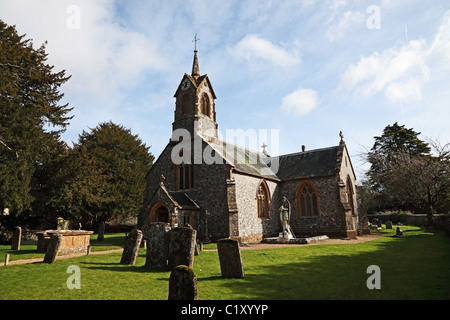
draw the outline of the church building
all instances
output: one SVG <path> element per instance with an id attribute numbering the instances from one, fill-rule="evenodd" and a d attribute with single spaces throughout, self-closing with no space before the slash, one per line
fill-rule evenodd
<path id="1" fill-rule="evenodd" d="M 219 139 L 216 118 L 216 96 L 208 75 L 200 75 L 198 57 L 195 49 L 192 72 L 183 76 L 174 96 L 176 100 L 171 139 L 146 176 L 146 188 L 144 192 L 144 206 L 138 220 L 138 228 L 145 232 L 152 223 L 163 222 L 175 227 L 188 224 L 197 230 L 197 236 L 200 241 L 214 240 L 231 237 L 243 243 L 260 242 L 265 238 L 278 236 L 282 228 L 279 209 L 284 196 L 290 203 L 290 227 L 297 237 L 324 235 L 334 237 L 353 238 L 362 233 L 367 219 L 359 208 L 355 182 L 356 178 L 342 132 L 338 145 L 315 150 L 303 150 L 297 153 L 271 157 L 265 152 L 259 152 Z"/>

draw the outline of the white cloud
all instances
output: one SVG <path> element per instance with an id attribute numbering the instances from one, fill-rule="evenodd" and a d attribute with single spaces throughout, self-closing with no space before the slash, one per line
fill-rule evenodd
<path id="1" fill-rule="evenodd" d="M 290 52 L 256 35 L 251 34 L 246 36 L 233 47 L 229 49 L 230 53 L 236 57 L 245 59 L 249 62 L 268 62 L 274 65 L 282 67 L 291 67 L 302 62 L 297 52 Z"/>
<path id="2" fill-rule="evenodd" d="M 391 102 L 408 101 L 418 101 L 422 99 L 422 94 L 423 88 L 428 82 L 432 80 L 432 75 L 440 73 L 440 71 L 449 67 L 448 62 L 450 58 L 450 10 L 443 15 L 442 22 L 430 46 L 424 39 L 409 41 L 406 45 L 396 46 L 388 49 L 381 53 L 376 52 L 367 57 L 363 57 L 355 64 L 350 65 L 346 70 L 341 77 L 341 86 L 359 94 L 368 95 L 383 93 Z"/>
<path id="3" fill-rule="evenodd" d="M 421 100 L 421 87 L 430 80 L 430 70 L 426 63 L 426 45 L 424 41 L 410 41 L 408 45 L 391 48 L 380 54 L 377 52 L 368 57 L 362 57 L 358 63 L 349 66 L 342 76 L 342 80 L 343 86 L 364 95 L 368 95 L 383 92 L 392 101 Z"/>
<path id="4" fill-rule="evenodd" d="M 57 70 L 65 69 L 72 76 L 69 90 L 83 94 L 90 93 L 101 96 L 106 97 L 120 89 L 136 83 L 139 76 L 143 71 L 150 69 L 159 69 L 166 65 L 166 61 L 158 52 L 156 47 L 145 35 L 126 28 L 118 23 L 114 8 L 114 2 L 105 0 L 81 0 L 75 1 L 61 0 L 57 1 L 45 0 L 38 1 L 16 0 L 2 0 L 0 7 L 5 22 L 16 25 L 20 33 L 27 33 L 26 38 L 33 38 L 36 47 L 48 40 L 47 51 L 49 55 L 49 63 L 54 64 Z"/>
<path id="5" fill-rule="evenodd" d="M 283 98 L 282 101 L 281 109 L 293 113 L 297 116 L 305 115 L 311 111 L 317 106 L 318 102 L 318 95 L 316 91 L 311 89 L 306 89 L 301 87 L 296 90 Z"/>
<path id="6" fill-rule="evenodd" d="M 443 21 L 435 37 L 433 42 L 430 47 L 430 55 L 436 55 L 440 56 L 440 60 L 443 62 L 442 66 L 449 67 L 448 61 L 450 60 L 450 10 L 444 14 Z"/>
<path id="7" fill-rule="evenodd" d="M 365 16 L 361 12 L 351 11 L 345 11 L 337 23 L 329 26 L 326 36 L 330 41 L 334 41 L 338 39 L 343 37 L 348 30 L 352 27 L 358 24 L 365 27 L 363 23 L 365 20 Z"/>

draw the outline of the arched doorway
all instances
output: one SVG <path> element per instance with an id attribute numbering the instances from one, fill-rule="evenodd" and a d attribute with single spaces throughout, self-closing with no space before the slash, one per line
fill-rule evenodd
<path id="1" fill-rule="evenodd" d="M 169 210 L 167 206 L 160 202 L 153 206 L 150 212 L 150 223 L 159 223 L 157 222 L 169 223 L 170 214 Z"/>

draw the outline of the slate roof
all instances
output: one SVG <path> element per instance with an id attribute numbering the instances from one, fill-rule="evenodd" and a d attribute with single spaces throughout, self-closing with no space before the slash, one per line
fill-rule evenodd
<path id="1" fill-rule="evenodd" d="M 182 209 L 187 209 L 196 210 L 201 208 L 195 203 L 195 201 L 190 198 L 186 193 L 182 192 L 177 192 L 169 191 L 169 193 L 172 198 L 181 208 Z"/>
<path id="2" fill-rule="evenodd" d="M 344 147 L 338 146 L 313 150 L 274 157 L 267 157 L 264 153 L 255 151 L 218 139 L 211 141 L 203 140 L 208 144 L 225 159 L 227 163 L 233 166 L 235 170 L 241 172 L 274 180 L 304 179 L 313 177 L 335 175 L 339 151 Z"/>
<path id="3" fill-rule="evenodd" d="M 284 155 L 278 157 L 279 165 L 279 169 L 277 173 L 278 178 L 282 180 L 304 178 L 309 178 L 313 177 L 334 175 L 336 173 L 336 169 L 338 158 L 338 153 L 342 146 L 336 146 L 332 147 Z"/>
<path id="4" fill-rule="evenodd" d="M 268 157 L 264 154 L 247 148 L 218 139 L 212 141 L 208 139 L 203 140 L 213 149 L 220 154 L 220 155 L 226 162 L 234 167 L 238 171 L 249 174 L 275 180 L 279 180 L 276 174 L 271 170 L 270 165 L 267 165 L 268 161 Z"/>

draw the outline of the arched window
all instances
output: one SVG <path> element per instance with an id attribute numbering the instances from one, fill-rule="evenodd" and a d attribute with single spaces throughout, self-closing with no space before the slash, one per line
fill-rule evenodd
<path id="1" fill-rule="evenodd" d="M 270 210 L 270 197 L 269 190 L 267 184 L 264 180 L 262 180 L 258 187 L 257 194 L 257 203 L 258 217 L 261 218 L 269 218 Z"/>
<path id="2" fill-rule="evenodd" d="M 351 214 L 354 215 L 354 203 L 353 199 L 354 197 L 354 193 L 352 181 L 351 182 L 350 176 L 347 176 L 346 190 L 349 204 L 350 204 L 351 210 Z"/>
<path id="3" fill-rule="evenodd" d="M 320 214 L 319 199 L 317 190 L 313 184 L 308 181 L 304 181 L 306 182 L 301 183 L 297 189 L 296 196 L 296 200 L 297 216 L 317 216 Z"/>
<path id="4" fill-rule="evenodd" d="M 209 117 L 210 117 L 210 103 L 208 95 L 205 93 L 204 93 L 201 98 L 201 113 Z"/>

